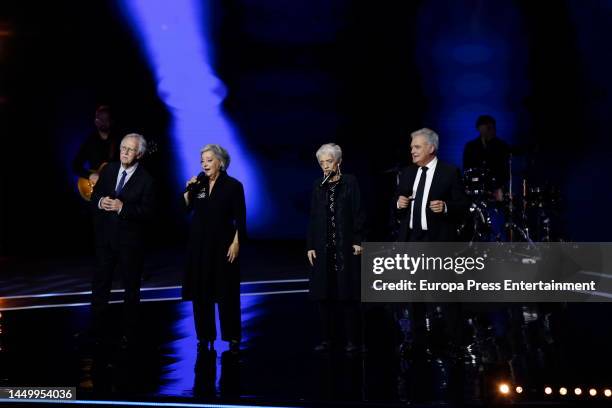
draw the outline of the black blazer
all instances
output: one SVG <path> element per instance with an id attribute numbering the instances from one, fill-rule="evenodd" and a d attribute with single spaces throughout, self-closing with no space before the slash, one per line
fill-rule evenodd
<path id="1" fill-rule="evenodd" d="M 451 242 L 457 240 L 457 226 L 469 209 L 470 202 L 465 193 L 459 170 L 454 166 L 438 160 L 428 197 L 424 197 L 425 201 L 441 200 L 446 203 L 447 212 L 436 214 L 426 206 L 426 215 L 429 239 L 438 242 Z M 396 202 L 400 195 L 408 196 L 412 194 L 413 186 L 419 167 L 414 164 L 401 170 L 396 197 Z M 398 241 L 408 241 L 410 229 L 410 206 L 405 209 L 397 210 L 400 223 Z"/>
<path id="2" fill-rule="evenodd" d="M 118 197 L 123 203 L 123 207 L 120 213 L 103 211 L 97 207 L 100 199 L 107 196 L 114 196 L 120 163 L 115 161 L 105 166 L 100 173 L 100 177 L 94 188 L 92 196 L 92 203 L 94 210 L 94 220 L 96 240 L 96 245 L 116 244 L 134 246 L 143 246 L 145 239 L 145 227 L 147 223 L 153 216 L 155 203 L 155 191 L 153 178 L 140 163 L 135 172 L 126 183 Z"/>

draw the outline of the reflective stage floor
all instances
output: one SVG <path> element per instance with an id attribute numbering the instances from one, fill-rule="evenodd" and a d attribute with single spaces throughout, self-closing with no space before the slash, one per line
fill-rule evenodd
<path id="1" fill-rule="evenodd" d="M 486 406 L 511 404 L 525 406 L 557 406 L 612 405 L 612 398 L 605 395 L 607 387 L 612 388 L 611 352 L 612 328 L 607 320 L 612 308 L 609 304 L 525 305 L 462 305 L 460 314 L 465 336 L 463 344 L 449 347 L 444 336 L 436 334 L 437 321 L 444 321 L 443 309 L 430 308 L 428 348 L 423 352 L 400 346 L 405 332 L 405 316 L 400 305 L 370 304 L 363 308 L 362 319 L 366 350 L 347 354 L 341 342 L 328 353 L 317 353 L 312 350 L 320 339 L 316 309 L 308 299 L 306 278 L 302 276 L 289 279 L 250 280 L 242 283 L 243 342 L 240 354 L 230 354 L 226 343 L 217 340 L 215 352 L 197 352 L 191 305 L 178 300 L 180 289 L 176 286 L 143 288 L 139 339 L 135 347 L 124 349 L 120 346 L 120 331 L 111 334 L 113 342 L 104 348 L 95 346 L 89 336 L 89 293 L 6 296 L 0 299 L 0 387 L 76 387 L 79 406 L 117 405 L 122 406 L 211 406 L 217 404 L 294 407 L 353 406 Z M 113 316 L 119 321 L 122 306 L 118 290 L 112 308 Z M 500 393 L 499 386 L 505 383 L 509 386 L 508 395 Z M 8 406 L 17 406 L 15 401 L 1 401 Z M 567 388 L 567 395 L 560 395 L 561 388 Z"/>

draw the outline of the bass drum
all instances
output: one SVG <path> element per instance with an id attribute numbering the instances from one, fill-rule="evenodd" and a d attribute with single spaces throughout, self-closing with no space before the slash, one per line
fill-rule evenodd
<path id="1" fill-rule="evenodd" d="M 496 242 L 503 241 L 505 237 L 506 217 L 503 208 L 500 208 L 499 202 L 480 200 L 472 203 L 468 213 L 460 224 L 457 230 L 460 241 L 467 242 Z"/>
<path id="2" fill-rule="evenodd" d="M 468 213 L 457 229 L 457 234 L 460 242 L 490 242 L 495 241 L 495 235 L 488 209 L 484 203 L 472 203 Z"/>

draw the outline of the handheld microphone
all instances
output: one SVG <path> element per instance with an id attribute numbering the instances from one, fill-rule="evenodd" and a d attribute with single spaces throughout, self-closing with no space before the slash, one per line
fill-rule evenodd
<path id="1" fill-rule="evenodd" d="M 400 190 L 398 195 L 407 197 L 410 200 L 408 201 L 412 201 L 415 199 L 416 193 L 417 192 L 406 190 L 408 189 L 404 189 Z"/>
<path id="2" fill-rule="evenodd" d="M 197 192 L 201 187 L 204 182 L 206 181 L 207 177 L 205 173 L 206 172 L 200 172 L 196 178 L 196 182 L 190 184 L 186 187 L 184 192 L 188 192 L 193 193 Z"/>
<path id="3" fill-rule="evenodd" d="M 336 172 L 332 170 L 323 180 L 320 185 L 320 187 L 323 187 L 328 181 L 328 180 L 336 175 Z"/>

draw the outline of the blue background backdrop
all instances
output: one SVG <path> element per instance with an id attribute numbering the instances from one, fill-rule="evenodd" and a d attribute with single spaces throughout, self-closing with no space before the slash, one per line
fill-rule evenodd
<path id="1" fill-rule="evenodd" d="M 120 129 L 140 132 L 160 145 L 161 151 L 147 163 L 161 185 L 162 210 L 156 228 L 168 232 L 154 237 L 155 245 L 168 245 L 184 241 L 184 216 L 179 209 L 179 194 L 186 179 L 199 171 L 199 148 L 208 142 L 225 144 L 235 161 L 228 171 L 246 184 L 251 235 L 256 238 L 303 238 L 306 226 L 310 187 L 319 173 L 314 153 L 320 144 L 335 141 L 345 149 L 344 170 L 358 175 L 367 199 L 372 240 L 386 237 L 394 169 L 409 162 L 409 132 L 427 125 L 441 135 L 441 157 L 460 166 L 463 144 L 476 136 L 474 122 L 481 113 L 497 117 L 499 137 L 513 144 L 527 146 L 538 154 L 516 157 L 514 170 L 518 179 L 530 168 L 533 184 L 554 183 L 562 189 L 564 230 L 569 239 L 588 241 L 610 240 L 609 204 L 610 98 L 612 54 L 606 40 L 612 36 L 612 1 L 584 2 L 573 0 L 551 3 L 523 1 L 429 0 L 409 2 L 297 1 L 260 0 L 170 1 L 121 0 L 45 2 L 6 0 L 0 5 L 0 178 L 0 248 L 3 253 L 27 252 L 34 248 L 57 253 L 87 246 L 87 210 L 75 192 L 71 161 L 85 135 L 92 130 L 94 108 L 103 102 L 112 105 Z M 58 241 L 59 230 L 67 236 Z"/>

